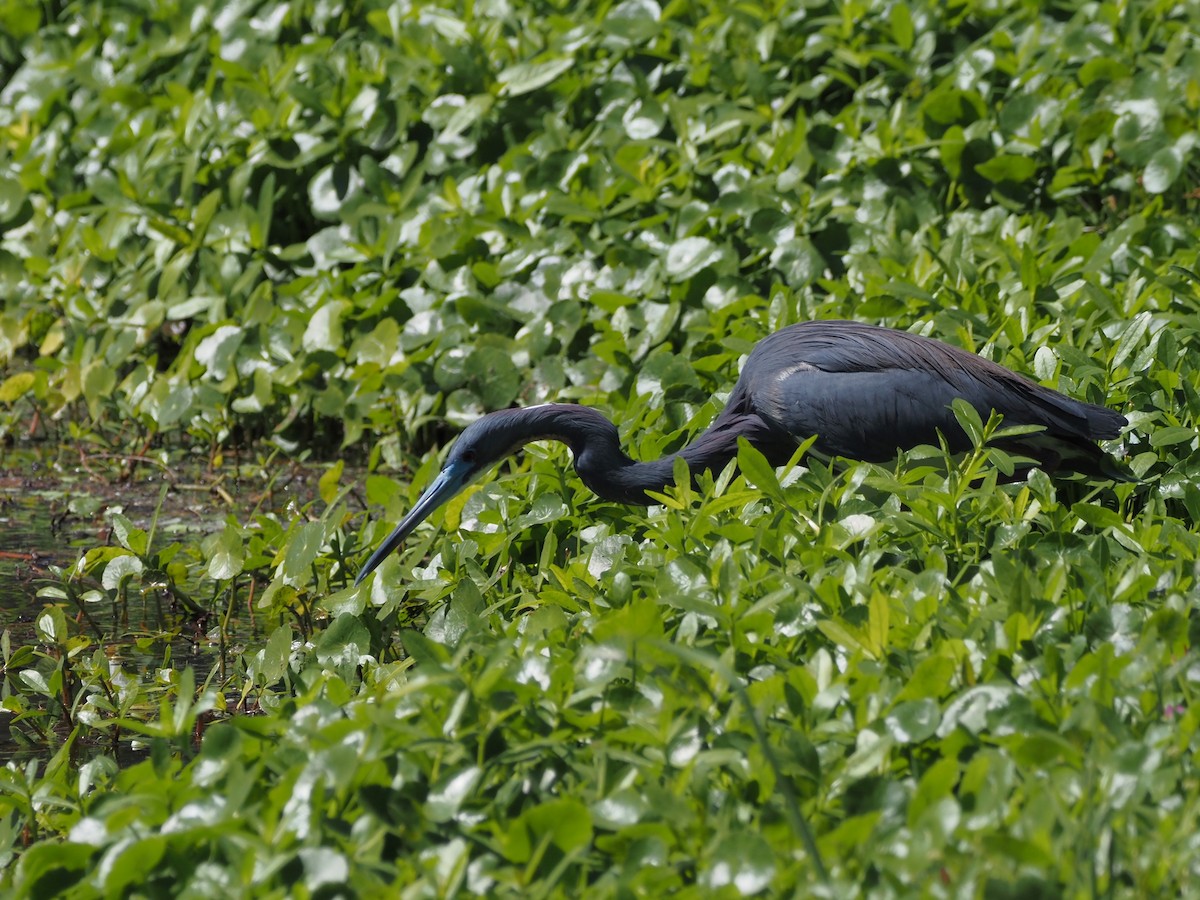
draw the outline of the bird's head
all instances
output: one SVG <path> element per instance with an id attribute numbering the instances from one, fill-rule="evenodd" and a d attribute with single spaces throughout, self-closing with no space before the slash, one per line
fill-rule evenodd
<path id="1" fill-rule="evenodd" d="M 410 511 L 372 555 L 356 577 L 355 584 L 359 584 L 389 555 L 398 548 L 412 531 L 435 510 L 457 495 L 482 473 L 505 457 L 516 451 L 525 442 L 514 434 L 514 421 L 502 411 L 485 416 L 470 424 L 453 444 L 439 474 L 424 492 Z"/>

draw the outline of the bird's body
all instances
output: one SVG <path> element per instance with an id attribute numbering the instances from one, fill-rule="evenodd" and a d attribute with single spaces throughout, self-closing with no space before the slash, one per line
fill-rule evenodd
<path id="1" fill-rule="evenodd" d="M 598 411 L 577 405 L 555 404 L 493 412 L 472 423 L 458 439 L 436 481 L 358 574 L 359 582 L 396 548 L 422 519 L 469 483 L 478 473 L 533 440 L 554 439 L 568 444 L 582 482 L 602 498 L 630 504 L 648 504 L 647 491 L 660 491 L 673 481 L 674 458 L 681 455 L 693 473 L 721 469 L 736 456 L 738 437 L 744 437 L 775 466 L 788 461 L 799 442 L 815 435 L 813 450 L 824 455 L 871 461 L 890 460 L 898 450 L 938 442 L 940 433 L 953 453 L 971 448 L 949 405 L 958 397 L 970 403 L 985 421 L 993 410 L 1002 415 L 1006 425 L 1033 425 L 1043 430 L 1005 440 L 1003 448 L 1033 459 L 1044 469 L 1110 479 L 1127 478 L 1094 441 L 1117 438 L 1127 419 L 1111 409 L 1071 399 L 977 355 L 911 333 L 847 321 L 816 321 L 789 326 L 764 338 L 754 347 L 722 412 L 693 442 L 676 453 L 651 462 L 635 462 L 621 450 L 616 427 Z"/>
<path id="2" fill-rule="evenodd" d="M 768 336 L 753 349 L 728 405 L 739 403 L 777 430 L 800 439 L 816 434 L 815 450 L 824 454 L 871 461 L 891 459 L 897 450 L 924 444 L 937 444 L 939 431 L 955 453 L 969 448 L 970 442 L 957 423 L 949 404 L 958 397 L 968 401 L 986 422 L 991 410 L 1002 415 L 1006 425 L 1041 425 L 1045 432 L 1009 444 L 1051 472 L 1065 466 L 1068 470 L 1105 478 L 1108 459 L 1094 441 L 1118 437 L 1126 417 L 1108 408 L 1074 400 L 984 358 L 931 339 L 901 331 L 841 320 L 797 324 Z"/>

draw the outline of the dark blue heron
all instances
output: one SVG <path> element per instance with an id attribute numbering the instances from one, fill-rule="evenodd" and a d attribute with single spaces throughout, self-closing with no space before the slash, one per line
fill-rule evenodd
<path id="1" fill-rule="evenodd" d="M 774 465 L 786 463 L 800 441 L 816 435 L 812 450 L 822 455 L 878 462 L 894 457 L 897 450 L 938 443 L 939 433 L 953 453 L 972 446 L 949 406 L 958 397 L 970 403 L 984 420 L 995 410 L 1007 425 L 1035 425 L 1043 430 L 1001 440 L 1001 448 L 1028 458 L 1048 472 L 1075 473 L 1095 479 L 1130 480 L 1130 476 L 1094 443 L 1099 439 L 1115 439 L 1128 421 L 1114 410 L 1069 398 L 981 357 L 931 339 L 901 331 L 847 321 L 815 321 L 787 327 L 761 340 L 751 352 L 724 409 L 704 433 L 678 452 L 651 462 L 634 462 L 620 448 L 617 429 L 601 412 L 575 404 L 551 404 L 489 413 L 467 427 L 452 448 L 438 477 L 363 567 L 355 582 L 360 583 L 434 510 L 462 490 L 482 472 L 532 440 L 559 440 L 570 447 L 577 473 L 588 488 L 604 499 L 630 504 L 649 504 L 647 493 L 673 483 L 674 457 L 683 457 L 691 471 L 720 470 L 737 454 L 737 438 L 744 437 Z"/>

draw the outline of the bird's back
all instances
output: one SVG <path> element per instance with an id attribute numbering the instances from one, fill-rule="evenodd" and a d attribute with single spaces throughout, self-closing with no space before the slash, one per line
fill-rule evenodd
<path id="1" fill-rule="evenodd" d="M 1039 441 L 1032 439 L 1015 448 L 1053 467 L 1078 451 L 1093 463 L 1103 455 L 1092 441 L 1117 437 L 1126 419 L 1112 410 L 1066 397 L 988 360 L 946 344 L 906 332 L 847 321 L 816 321 L 789 326 L 761 340 L 748 359 L 731 400 L 740 399 L 773 427 L 800 439 L 817 434 L 816 449 L 827 454 L 878 461 L 893 457 L 898 448 L 937 443 L 939 431 L 956 452 L 970 446 L 949 406 L 956 397 L 968 401 L 985 420 L 992 409 L 1004 416 L 1005 423 L 1035 425 L 1046 429 Z M 1081 470 L 1088 471 L 1095 467 L 1085 463 Z"/>

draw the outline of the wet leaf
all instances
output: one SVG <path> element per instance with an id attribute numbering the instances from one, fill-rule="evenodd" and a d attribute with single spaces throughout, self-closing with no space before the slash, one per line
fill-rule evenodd
<path id="1" fill-rule="evenodd" d="M 940 712 L 936 703 L 928 699 L 909 701 L 899 704 L 885 717 L 885 724 L 892 735 L 900 744 L 918 743 L 931 737 L 935 734 L 940 721 Z"/>
<path id="2" fill-rule="evenodd" d="M 706 238 L 698 237 L 689 237 L 675 243 L 669 248 L 666 258 L 666 272 L 674 279 L 683 280 L 693 277 L 701 270 L 715 263 L 720 257 L 720 250 L 713 242 Z"/>
<path id="3" fill-rule="evenodd" d="M 134 555 L 120 555 L 111 559 L 105 566 L 101 581 L 106 590 L 114 591 L 120 589 L 124 582 L 140 577 L 144 569 L 144 563 Z"/>
<path id="4" fill-rule="evenodd" d="M 320 547 L 324 537 L 324 528 L 321 522 L 308 522 L 296 529 L 288 543 L 281 570 L 285 576 L 291 578 L 305 577 L 310 574 L 310 568 L 320 551 Z"/>
<path id="5" fill-rule="evenodd" d="M 425 803 L 425 812 L 433 822 L 446 822 L 457 815 L 463 804 L 474 791 L 483 773 L 476 767 L 471 767 L 457 772 L 430 791 Z"/>
<path id="6" fill-rule="evenodd" d="M 337 666 L 346 664 L 357 665 L 362 658 L 369 656 L 371 643 L 370 632 L 358 617 L 344 614 L 336 618 L 322 633 L 315 647 L 316 659 L 323 665 Z"/>
<path id="7" fill-rule="evenodd" d="M 223 531 L 205 546 L 209 553 L 208 571 L 209 577 L 219 581 L 232 579 L 241 573 L 244 565 L 243 550 L 243 540 L 241 532 L 235 525 L 227 524 Z"/>
<path id="8" fill-rule="evenodd" d="M 290 625 L 284 624 L 274 630 L 262 651 L 262 659 L 259 667 L 259 671 L 264 683 L 268 685 L 273 684 L 281 678 L 287 672 L 291 649 L 293 633 Z"/>
<path id="9" fill-rule="evenodd" d="M 769 889 L 775 874 L 775 859 L 768 845 L 757 834 L 742 832 L 727 836 L 718 846 L 707 863 L 700 882 L 709 890 L 719 890 L 731 887 L 741 896 L 751 896 Z"/>
<path id="10" fill-rule="evenodd" d="M 548 60 L 538 63 L 523 63 L 511 66 L 500 72 L 497 79 L 506 95 L 517 96 L 534 91 L 551 83 L 573 66 L 574 60 L 570 57 Z"/>
<path id="11" fill-rule="evenodd" d="M 1150 194 L 1161 194 L 1168 190 L 1180 176 L 1183 166 L 1183 161 L 1179 152 L 1173 147 L 1165 147 L 1155 153 L 1147 163 L 1143 177 L 1143 185 Z"/>

